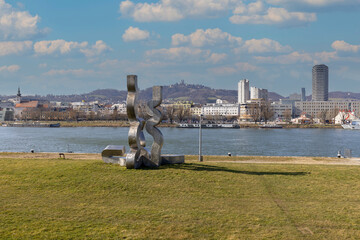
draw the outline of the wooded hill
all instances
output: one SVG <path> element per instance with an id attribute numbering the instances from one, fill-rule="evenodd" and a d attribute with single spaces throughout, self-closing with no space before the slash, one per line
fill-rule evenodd
<path id="1" fill-rule="evenodd" d="M 171 85 L 163 86 L 163 102 L 168 101 L 190 101 L 201 104 L 208 103 L 214 103 L 218 99 L 226 100 L 230 103 L 234 103 L 237 102 L 237 90 L 214 89 L 203 85 L 187 84 L 182 82 Z M 127 91 L 125 90 L 107 89 L 99 89 L 88 93 L 77 95 L 51 95 L 41 96 L 37 95 L 23 97 L 27 99 L 68 102 L 81 101 L 83 100 L 88 101 L 97 101 L 108 103 L 112 103 L 126 101 Z M 360 100 L 360 93 L 342 92 L 329 92 L 329 98 L 336 99 L 356 99 Z M 141 100 L 147 100 L 151 99 L 152 93 L 152 88 L 148 88 L 140 91 L 139 98 Z M 275 101 L 286 98 L 274 92 L 269 92 L 269 101 Z M 14 96 L 0 96 L 1 99 L 4 100 Z M 306 98 L 311 101 L 311 95 Z"/>

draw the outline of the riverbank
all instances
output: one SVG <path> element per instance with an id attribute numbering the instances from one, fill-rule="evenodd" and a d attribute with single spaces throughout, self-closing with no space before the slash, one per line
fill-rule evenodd
<path id="1" fill-rule="evenodd" d="M 359 205 L 360 183 L 359 166 L 293 164 L 278 164 L 300 158 L 205 156 L 204 162 L 197 162 L 196 156 L 187 156 L 186 164 L 161 166 L 158 170 L 127 170 L 123 167 L 103 163 L 99 158 L 99 154 L 65 154 L 66 159 L 59 159 L 57 153 L 0 153 L 0 226 L 0 239 L 189 239 L 360 239 L 360 210 Z M 301 158 L 310 161 L 340 161 L 333 158 Z M 249 162 L 239 164 L 237 161 L 278 161 L 277 164 L 253 163 Z M 228 163 L 229 158 L 235 160 Z"/>
<path id="2" fill-rule="evenodd" d="M 346 158 L 324 157 L 307 157 L 285 156 L 287 157 L 279 156 L 211 156 L 203 156 L 203 160 L 206 164 L 206 162 L 242 163 L 275 164 L 290 164 L 331 165 L 360 165 L 360 158 L 352 158 L 348 159 Z M 59 153 L 51 153 L 37 152 L 33 153 L 5 152 L 0 152 L 0 159 L 47 159 L 56 160 L 60 159 Z M 64 152 L 65 159 L 72 160 L 101 160 L 101 154 L 93 153 L 68 153 Z M 185 155 L 185 161 L 187 162 L 194 163 L 198 162 L 198 155 Z"/>
<path id="3" fill-rule="evenodd" d="M 37 123 L 44 124 L 49 124 L 60 123 L 60 127 L 128 127 L 130 126 L 128 121 L 51 121 L 53 122 L 47 121 L 40 121 Z M 342 129 L 341 125 L 337 124 L 279 124 L 284 128 L 331 128 Z M 239 128 L 260 128 L 261 124 L 247 123 L 241 123 Z M 168 127 L 173 128 L 177 127 L 177 123 L 160 123 L 158 127 Z M 1 124 L 7 125 L 12 124 L 15 122 L 4 122 Z M 24 122 L 18 121 L 15 123 L 22 123 Z"/>

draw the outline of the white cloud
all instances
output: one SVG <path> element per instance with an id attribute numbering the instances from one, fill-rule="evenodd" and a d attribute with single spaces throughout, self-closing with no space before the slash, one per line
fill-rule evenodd
<path id="1" fill-rule="evenodd" d="M 88 46 L 88 42 L 84 41 L 85 42 L 79 42 L 67 41 L 60 39 L 59 40 L 41 41 L 34 43 L 34 52 L 39 55 L 61 54 L 62 55 L 71 53 L 73 50 L 77 50 L 82 53 L 87 57 L 91 57 L 99 55 L 106 51 L 111 50 L 112 49 L 108 46 L 101 40 L 96 41 L 96 43 L 90 47 Z"/>
<path id="2" fill-rule="evenodd" d="M 204 30 L 202 29 L 198 29 L 194 32 L 187 36 L 186 36 L 182 34 L 174 34 L 172 37 L 172 45 L 176 46 L 181 44 L 188 43 L 196 47 L 202 47 L 206 45 L 210 45 L 212 46 L 220 44 L 234 44 L 238 45 L 242 42 L 242 38 L 240 37 L 235 37 L 230 34 L 226 32 L 224 32 L 220 29 L 218 28 L 214 28 L 216 29 L 208 29 Z"/>
<path id="3" fill-rule="evenodd" d="M 250 53 L 256 53 L 275 52 L 286 52 L 291 51 L 291 47 L 287 45 L 286 47 L 282 45 L 278 42 L 274 40 L 266 38 L 262 39 L 255 39 L 247 40 L 240 49 L 237 49 L 237 51 L 244 50 L 248 51 Z"/>
<path id="4" fill-rule="evenodd" d="M 0 72 L 17 72 L 20 68 L 20 66 L 18 65 L 10 65 L 8 66 L 0 66 Z"/>
<path id="5" fill-rule="evenodd" d="M 48 76 L 66 75 L 74 75 L 80 77 L 87 76 L 91 76 L 95 74 L 94 70 L 76 69 L 53 69 L 47 72 L 43 73 L 43 75 Z"/>
<path id="6" fill-rule="evenodd" d="M 187 60 L 187 61 L 192 60 L 200 60 L 207 59 L 210 55 L 210 51 L 208 50 L 203 50 L 194 48 L 184 47 L 176 47 L 178 48 L 161 49 L 157 49 L 146 51 L 145 56 L 155 58 L 160 58 L 164 59 L 180 61 Z"/>
<path id="7" fill-rule="evenodd" d="M 239 63 L 235 63 L 235 65 L 237 68 L 239 70 L 243 72 L 250 72 L 258 70 L 258 68 L 254 65 L 250 64 L 246 62 L 237 62 Z"/>
<path id="8" fill-rule="evenodd" d="M 270 7 L 264 12 L 255 14 L 251 14 L 247 11 L 243 15 L 236 14 L 230 17 L 230 21 L 235 24 L 265 24 L 269 25 L 290 26 L 297 26 L 306 24 L 310 22 L 316 21 L 317 18 L 315 13 L 295 12 L 290 12 L 284 8 L 278 8 Z"/>
<path id="9" fill-rule="evenodd" d="M 313 62 L 313 57 L 308 53 L 301 53 L 296 51 L 289 54 L 276 56 L 274 57 L 267 57 L 259 56 L 253 57 L 260 62 L 266 63 L 279 64 L 293 64 L 299 62 Z"/>
<path id="10" fill-rule="evenodd" d="M 215 64 L 220 62 L 227 58 L 227 54 L 221 53 L 223 54 L 216 53 L 212 53 L 207 60 L 207 61 L 212 63 Z"/>
<path id="11" fill-rule="evenodd" d="M 0 42 L 0 56 L 4 56 L 12 54 L 18 54 L 32 49 L 32 41 L 21 41 L 17 42 L 13 41 L 12 42 L 8 41 L 10 42 Z"/>
<path id="12" fill-rule="evenodd" d="M 216 67 L 208 69 L 211 73 L 213 73 L 217 75 L 229 75 L 241 72 L 253 72 L 258 70 L 258 67 L 249 63 L 245 62 L 238 62 L 230 66 L 228 66 Z"/>
<path id="13" fill-rule="evenodd" d="M 3 0 L 0 0 L 0 36 L 4 39 L 19 39 L 32 38 L 38 36 L 47 32 L 46 28 L 42 30 L 38 28 L 38 23 L 40 22 L 40 18 L 38 15 L 32 16 L 29 12 L 25 11 L 18 11 L 14 9 L 11 5 L 7 3 Z"/>
<path id="14" fill-rule="evenodd" d="M 301 53 L 296 51 L 289 54 L 276 56 L 272 57 L 268 57 L 258 56 L 254 57 L 257 61 L 265 63 L 276 64 L 293 64 L 301 62 L 302 63 L 313 63 L 317 64 L 322 63 L 329 62 L 333 60 L 338 60 L 339 58 L 336 53 L 337 52 L 327 52 L 305 53 Z"/>
<path id="15" fill-rule="evenodd" d="M 97 40 L 95 44 L 91 46 L 91 48 L 80 49 L 80 53 L 81 52 L 87 57 L 92 57 L 100 55 L 105 52 L 107 51 L 111 51 L 112 50 L 106 43 L 101 40 Z"/>
<path id="16" fill-rule="evenodd" d="M 320 52 L 314 53 L 314 63 L 318 64 L 326 62 L 330 62 L 331 60 L 335 60 L 339 59 L 339 58 L 336 52 L 327 52 L 323 51 L 325 52 Z"/>
<path id="17" fill-rule="evenodd" d="M 120 13 L 124 16 L 133 18 L 136 21 L 142 22 L 159 21 L 177 21 L 182 19 L 186 17 L 211 17 L 216 16 L 220 14 L 225 14 L 230 8 L 235 6 L 238 2 L 238 0 L 181 0 L 183 1 L 175 0 L 161 0 L 157 2 L 153 3 L 138 3 L 136 4 L 131 1 L 127 0 L 120 3 Z"/>
<path id="18" fill-rule="evenodd" d="M 359 51 L 360 47 L 360 45 L 352 45 L 346 42 L 341 40 L 342 41 L 337 40 L 339 41 L 334 41 L 331 46 L 331 47 L 337 51 L 349 52 L 353 52 L 355 53 Z"/>
<path id="19" fill-rule="evenodd" d="M 132 41 L 136 41 L 148 39 L 150 35 L 148 31 L 142 30 L 138 28 L 130 26 L 125 32 L 122 36 L 123 40 L 126 42 Z"/>
<path id="20" fill-rule="evenodd" d="M 36 42 L 34 45 L 34 50 L 36 54 L 52 54 L 56 53 L 65 54 L 72 52 L 70 51 L 77 48 L 83 48 L 87 47 L 88 43 L 86 42 L 74 42 L 70 41 L 70 42 L 60 39 L 59 40 L 43 41 Z"/>
<path id="21" fill-rule="evenodd" d="M 229 75 L 233 74 L 237 72 L 237 69 L 233 68 L 235 67 L 224 66 L 222 67 L 217 67 L 208 69 L 208 71 L 209 71 L 214 74 L 219 75 Z"/>

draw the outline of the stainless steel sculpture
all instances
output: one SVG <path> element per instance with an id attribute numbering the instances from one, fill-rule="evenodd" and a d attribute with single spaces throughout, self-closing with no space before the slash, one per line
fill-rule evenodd
<path id="1" fill-rule="evenodd" d="M 130 127 L 128 135 L 128 141 L 130 149 L 126 156 L 126 167 L 129 168 L 135 168 L 135 169 L 139 168 L 150 159 L 150 153 L 145 147 L 146 144 L 144 135 L 143 130 L 145 123 L 144 119 L 137 118 L 136 110 L 137 106 L 137 96 L 138 92 L 137 79 L 137 75 L 127 75 L 127 87 L 128 91 L 127 100 L 127 115 L 130 123 Z"/>
<path id="2" fill-rule="evenodd" d="M 124 158 L 118 150 L 119 146 L 110 145 L 104 149 L 103 154 L 102 152 L 104 162 L 125 165 L 129 169 L 137 169 L 143 166 L 148 167 L 158 167 L 163 164 L 173 164 L 184 163 L 184 155 L 161 155 L 161 151 L 164 141 L 161 131 L 156 127 L 160 122 L 162 118 L 162 113 L 156 108 L 162 103 L 162 86 L 154 86 L 152 100 L 148 101 L 146 107 L 146 115 L 150 118 L 146 121 L 143 119 L 137 117 L 138 104 L 137 99 L 138 92 L 137 79 L 137 75 L 127 75 L 127 87 L 128 91 L 127 100 L 127 114 L 130 124 L 128 136 L 128 141 L 130 149 Z M 150 151 L 145 147 L 146 143 L 143 131 L 144 127 L 149 134 L 153 137 L 153 143 Z M 112 156 L 116 153 L 121 156 L 116 157 Z"/>
<path id="3" fill-rule="evenodd" d="M 155 165 L 157 167 L 161 165 L 161 149 L 163 145 L 164 139 L 163 141 L 163 136 L 160 130 L 156 127 L 160 122 L 162 117 L 161 113 L 156 107 L 160 105 L 162 101 L 162 87 L 160 86 L 155 86 L 154 85 L 153 90 L 152 100 L 149 101 L 146 106 L 146 112 L 151 118 L 146 121 L 146 131 L 152 136 L 154 140 L 151 149 L 151 163 Z"/>

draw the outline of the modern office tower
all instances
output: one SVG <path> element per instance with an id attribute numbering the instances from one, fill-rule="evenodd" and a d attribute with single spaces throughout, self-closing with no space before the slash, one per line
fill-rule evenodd
<path id="1" fill-rule="evenodd" d="M 250 99 L 249 84 L 249 80 L 247 79 L 242 79 L 244 80 L 240 80 L 238 84 L 238 103 L 241 104 L 246 103 L 246 101 Z"/>
<path id="2" fill-rule="evenodd" d="M 326 65 L 322 64 L 320 65 L 315 65 L 312 69 L 312 101 L 328 101 L 328 68 Z"/>
<path id="3" fill-rule="evenodd" d="M 255 87 L 251 87 L 250 90 L 250 98 L 253 99 L 262 99 L 267 100 L 268 98 L 268 91 L 267 89 L 263 89 Z"/>
<path id="4" fill-rule="evenodd" d="M 301 101 L 306 101 L 306 97 L 305 88 L 301 88 Z"/>

